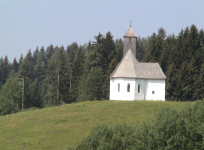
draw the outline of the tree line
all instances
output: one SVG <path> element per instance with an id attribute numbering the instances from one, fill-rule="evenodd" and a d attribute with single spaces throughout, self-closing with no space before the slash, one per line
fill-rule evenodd
<path id="1" fill-rule="evenodd" d="M 66 103 L 71 103 L 79 101 L 92 100 L 99 100 L 108 99 L 109 95 L 109 76 L 123 57 L 123 40 L 119 39 L 113 40 L 113 35 L 108 31 L 105 36 L 99 33 L 98 35 L 94 37 L 94 41 L 90 41 L 83 45 L 79 45 L 75 42 L 69 45 L 65 49 L 63 45 L 59 47 L 57 46 L 49 45 L 46 49 L 42 46 L 39 50 L 38 46 L 33 54 L 30 49 L 25 57 L 21 56 L 18 62 L 15 57 L 12 63 L 9 62 L 7 56 L 0 59 L 0 114 L 2 115 L 17 112 L 23 108 L 26 109 L 33 107 L 41 108 L 62 105 Z M 172 35 L 166 35 L 166 31 L 162 28 L 158 29 L 158 34 L 154 33 L 150 36 L 146 38 L 137 37 L 137 46 L 136 56 L 139 61 L 150 62 L 159 62 L 159 63 L 167 77 L 166 84 L 166 100 L 190 100 L 203 99 L 204 83 L 204 64 L 203 60 L 204 48 L 204 43 L 203 28 L 199 32 L 194 24 L 190 28 L 182 29 L 178 36 Z"/>
<path id="2" fill-rule="evenodd" d="M 18 112 L 22 109 L 27 109 L 33 107 L 37 107 L 39 108 L 62 105 L 66 103 L 70 103 L 87 100 L 97 100 L 108 99 L 109 87 L 109 76 L 122 57 L 123 45 L 122 39 L 118 39 L 114 41 L 111 33 L 109 32 L 104 36 L 100 33 L 94 37 L 94 41 L 90 41 L 83 45 L 78 45 L 75 41 L 65 49 L 63 45 L 59 47 L 57 46 L 54 47 L 52 44 L 45 49 L 43 45 L 39 50 L 38 46 L 32 54 L 30 49 L 24 59 L 22 54 L 18 62 L 15 57 L 12 64 L 10 63 L 7 56 L 0 59 L 0 113 L 1 115 Z"/>

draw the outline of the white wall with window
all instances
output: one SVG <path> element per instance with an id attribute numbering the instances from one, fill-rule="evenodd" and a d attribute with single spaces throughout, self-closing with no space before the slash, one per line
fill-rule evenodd
<path id="1" fill-rule="evenodd" d="M 148 100 L 160 100 L 165 101 L 165 80 L 152 80 L 148 79 L 150 80 L 146 80 L 146 92 L 145 99 Z"/>
<path id="2" fill-rule="evenodd" d="M 110 100 L 135 100 L 135 98 L 134 94 L 136 89 L 135 88 L 135 79 L 119 78 L 115 78 L 110 80 Z"/>
<path id="3" fill-rule="evenodd" d="M 123 101 L 130 100 L 160 100 L 165 101 L 165 80 L 160 80 L 140 79 L 122 78 L 112 78 L 114 79 L 110 79 L 110 100 L 125 100 Z"/>
<path id="4" fill-rule="evenodd" d="M 145 100 L 145 79 L 135 79 L 136 84 L 135 85 L 135 90 L 136 88 L 135 95 L 135 100 Z"/>

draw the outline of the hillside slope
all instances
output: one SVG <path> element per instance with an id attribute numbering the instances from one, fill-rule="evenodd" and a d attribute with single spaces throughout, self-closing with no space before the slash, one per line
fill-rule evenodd
<path id="1" fill-rule="evenodd" d="M 124 123 L 130 124 L 135 123 L 138 121 L 144 121 L 145 119 L 153 117 L 155 112 L 160 109 L 165 107 L 175 109 L 180 109 L 185 106 L 185 104 L 190 102 L 169 102 L 137 101 L 130 102 L 112 101 L 96 101 L 90 102 L 84 102 L 72 104 L 68 104 L 63 106 L 48 108 L 41 109 L 31 110 L 10 115 L 2 116 L 0 118 L 0 149 L 13 149 L 11 150 L 20 149 L 64 149 L 73 148 L 77 146 L 83 139 L 85 137 L 89 135 L 89 133 L 93 126 L 104 123 L 112 126 L 113 125 Z"/>

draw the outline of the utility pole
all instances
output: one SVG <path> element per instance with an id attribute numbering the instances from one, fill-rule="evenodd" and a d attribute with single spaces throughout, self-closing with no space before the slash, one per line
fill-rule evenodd
<path id="1" fill-rule="evenodd" d="M 23 87 L 22 89 L 22 111 L 23 109 Z"/>
<path id="2" fill-rule="evenodd" d="M 58 105 L 59 93 L 59 69 L 58 72 L 58 77 L 57 90 L 57 107 Z"/>
<path id="3" fill-rule="evenodd" d="M 71 90 L 72 78 L 72 72 L 71 70 L 70 77 L 70 92 Z"/>
<path id="4" fill-rule="evenodd" d="M 24 74 L 23 76 L 23 82 L 22 95 L 22 111 L 24 108 Z"/>

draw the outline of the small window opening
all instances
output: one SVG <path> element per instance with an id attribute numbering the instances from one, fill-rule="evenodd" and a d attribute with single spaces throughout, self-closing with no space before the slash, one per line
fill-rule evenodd
<path id="1" fill-rule="evenodd" d="M 127 92 L 130 92 L 130 83 L 128 83 L 127 88 Z"/>
<path id="2" fill-rule="evenodd" d="M 131 43 L 131 38 L 129 38 L 129 43 Z"/>
<path id="3" fill-rule="evenodd" d="M 118 92 L 120 92 L 120 84 L 118 82 Z"/>
<path id="4" fill-rule="evenodd" d="M 152 91 L 152 94 L 155 94 L 155 91 Z"/>
<path id="5" fill-rule="evenodd" d="M 138 93 L 140 93 L 140 84 L 138 84 Z"/>

